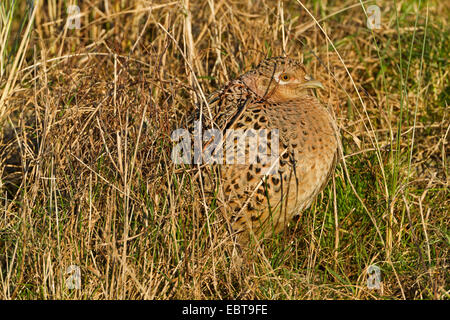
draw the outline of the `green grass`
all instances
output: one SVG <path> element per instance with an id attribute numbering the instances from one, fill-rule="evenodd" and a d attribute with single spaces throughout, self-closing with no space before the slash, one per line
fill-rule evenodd
<path id="1" fill-rule="evenodd" d="M 296 1 L 285 1 L 281 12 L 276 0 L 250 6 L 245 2 L 215 4 L 215 14 L 211 14 L 210 2 L 191 3 L 193 49 L 188 41 L 186 9 L 160 1 L 152 12 L 142 10 L 139 1 L 106 2 L 93 1 L 91 6 L 79 4 L 85 16 L 82 30 L 64 30 L 65 4 L 41 3 L 29 33 L 25 3 L 1 2 L 0 11 L 2 29 L 10 23 L 11 29 L 0 38 L 1 87 L 0 116 L 0 298 L 9 299 L 449 299 L 448 262 L 449 234 L 448 99 L 449 6 L 438 1 L 380 1 L 382 30 L 368 30 L 363 10 L 356 2 L 313 1 L 303 3 L 324 28 L 333 46 L 315 25 L 295 34 L 313 20 Z M 335 113 L 341 131 L 344 157 L 324 191 L 287 231 L 247 250 L 241 265 L 235 261 L 231 238 L 216 195 L 204 200 L 189 166 L 175 166 L 171 161 L 171 130 L 184 124 L 183 114 L 189 114 L 201 95 L 186 63 L 190 63 L 205 95 L 267 57 L 282 55 L 282 27 L 287 38 L 286 54 L 298 58 L 302 51 L 306 67 L 327 86 L 318 96 Z M 69 290 L 65 283 L 69 264 L 81 267 L 82 290 Z M 377 264 L 382 274 L 382 290 L 369 290 L 366 285 L 368 266 Z"/>

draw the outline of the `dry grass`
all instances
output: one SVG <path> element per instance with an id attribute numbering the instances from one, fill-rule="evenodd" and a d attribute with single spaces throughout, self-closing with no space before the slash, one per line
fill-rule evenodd
<path id="1" fill-rule="evenodd" d="M 368 30 L 363 9 L 358 1 L 249 1 L 203 0 L 195 1 L 95 0 L 78 2 L 81 9 L 81 29 L 70 30 L 65 25 L 67 15 L 64 1 L 36 1 L 37 9 L 24 19 L 27 3 L 18 2 L 15 14 L 8 19 L 9 1 L 0 4 L 0 120 L 2 124 L 0 131 L 0 298 L 5 299 L 412 299 L 449 299 L 448 273 L 449 235 L 448 106 L 448 6 L 439 1 L 381 1 L 382 30 Z M 229 231 L 214 203 L 198 203 L 199 190 L 188 167 L 175 166 L 170 159 L 172 144 L 169 136 L 174 128 L 185 127 L 184 117 L 208 94 L 267 57 L 285 54 L 303 59 L 313 75 L 327 85 L 318 97 L 335 113 L 342 135 L 344 158 L 333 180 L 309 210 L 286 233 L 249 254 L 242 266 L 234 266 Z M 367 269 L 373 263 L 381 268 L 383 279 L 381 291 L 366 288 Z M 81 268 L 81 290 L 68 290 L 66 269 L 72 264 Z"/>

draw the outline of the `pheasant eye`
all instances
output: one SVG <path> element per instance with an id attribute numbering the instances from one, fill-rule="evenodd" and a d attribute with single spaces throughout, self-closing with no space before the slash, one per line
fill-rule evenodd
<path id="1" fill-rule="evenodd" d="M 284 73 L 282 74 L 281 74 L 279 78 L 281 79 L 279 80 L 285 81 L 289 81 L 290 79 L 290 78 L 289 74 L 285 73 Z"/>

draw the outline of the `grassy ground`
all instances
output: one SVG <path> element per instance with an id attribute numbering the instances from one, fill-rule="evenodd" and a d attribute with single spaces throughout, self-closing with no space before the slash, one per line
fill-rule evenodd
<path id="1" fill-rule="evenodd" d="M 448 4 L 444 1 L 378 1 L 381 11 L 381 29 L 367 29 L 364 9 L 375 2 L 342 1 L 210 0 L 149 1 L 141 0 L 102 0 L 80 1 L 80 29 L 67 29 L 67 6 L 77 1 L 36 1 L 35 11 L 24 1 L 1 1 L 0 7 L 0 299 L 428 299 L 449 299 L 449 260 L 449 112 L 448 55 L 449 51 Z M 314 203 L 285 233 L 251 252 L 242 266 L 235 267 L 231 258 L 232 245 L 226 224 L 213 203 L 197 203 L 199 191 L 188 168 L 171 163 L 171 130 L 184 126 L 184 116 L 207 94 L 255 65 L 265 57 L 285 54 L 297 58 L 303 57 L 310 72 L 324 83 L 327 89 L 318 93 L 321 101 L 333 111 L 341 131 L 344 156 L 332 180 Z M 378 291 L 367 288 L 367 270 L 372 264 L 380 267 L 382 284 Z M 67 269 L 73 264 L 81 277 L 80 289 L 70 289 L 70 277 L 78 274 Z"/>

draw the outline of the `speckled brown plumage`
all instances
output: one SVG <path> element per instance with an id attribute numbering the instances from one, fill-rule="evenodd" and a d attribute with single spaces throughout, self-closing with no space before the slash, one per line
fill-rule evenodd
<path id="1" fill-rule="evenodd" d="M 277 129 L 279 136 L 279 160 L 277 170 L 266 175 L 269 164 L 258 156 L 255 163 L 235 164 L 225 163 L 215 168 L 220 178 L 219 198 L 222 202 L 224 212 L 236 234 L 240 234 L 240 241 L 246 241 L 249 234 L 267 237 L 284 229 L 291 219 L 299 214 L 310 205 L 319 192 L 323 189 L 334 170 L 338 155 L 338 136 L 334 122 L 327 110 L 312 94 L 311 89 L 322 85 L 310 77 L 301 63 L 289 58 L 278 57 L 263 61 L 259 66 L 231 82 L 209 97 L 209 110 L 203 109 L 202 124 L 203 129 L 214 127 L 219 129 L 225 134 L 228 129 L 240 130 L 255 129 Z M 270 154 L 274 142 L 269 132 L 267 150 L 259 150 Z M 246 156 L 250 149 L 245 148 Z"/>

